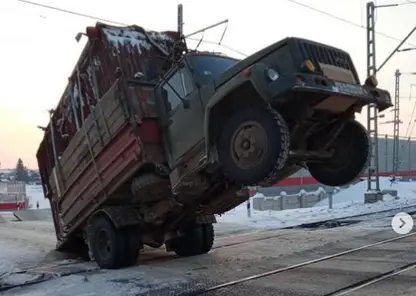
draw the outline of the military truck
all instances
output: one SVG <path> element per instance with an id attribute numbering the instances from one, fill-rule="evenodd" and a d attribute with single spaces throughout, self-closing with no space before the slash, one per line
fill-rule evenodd
<path id="1" fill-rule="evenodd" d="M 50 201 L 57 238 L 57 250 L 78 252 L 86 259 L 94 259 L 101 268 L 117 268 L 136 264 L 140 250 L 146 245 L 155 248 L 163 246 L 181 256 L 191 256 L 207 253 L 213 247 L 215 215 L 224 213 L 249 199 L 247 185 L 269 186 L 306 167 L 318 181 L 326 185 L 339 186 L 353 181 L 367 165 L 370 152 L 368 133 L 353 117 L 366 105 L 375 103 L 380 111 L 392 106 L 389 92 L 378 88 L 376 77 L 369 77 L 362 86 L 349 54 L 339 49 L 308 40 L 290 37 L 277 42 L 242 60 L 238 60 L 216 53 L 191 51 L 187 48 L 185 40 L 176 32 L 152 32 L 137 26 L 116 27 L 98 23 L 85 31 L 88 41 L 70 78 L 66 89 L 57 107 L 50 112 L 51 119 L 37 153 L 37 157 L 45 195 Z"/>

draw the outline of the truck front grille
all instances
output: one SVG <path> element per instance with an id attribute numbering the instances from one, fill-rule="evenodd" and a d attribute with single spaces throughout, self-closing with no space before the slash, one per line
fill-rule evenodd
<path id="1" fill-rule="evenodd" d="M 333 48 L 318 45 L 305 42 L 299 42 L 299 46 L 302 57 L 304 60 L 309 59 L 313 62 L 316 67 L 319 67 L 319 64 L 326 64 L 342 68 L 351 71 L 356 80 L 357 83 L 359 83 L 359 79 L 351 58 L 350 55 L 342 51 L 339 51 Z"/>

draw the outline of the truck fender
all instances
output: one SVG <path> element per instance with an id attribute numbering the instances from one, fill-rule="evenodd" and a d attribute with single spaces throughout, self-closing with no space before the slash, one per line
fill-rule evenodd
<path id="1" fill-rule="evenodd" d="M 245 102 L 250 103 L 257 102 L 263 104 L 268 104 L 264 96 L 260 93 L 255 85 L 251 80 L 244 77 L 240 75 L 231 80 L 227 83 L 226 87 L 219 88 L 210 99 L 207 104 L 206 107 L 204 123 L 205 148 L 207 160 L 211 160 L 211 150 L 212 142 L 213 138 L 212 121 L 219 120 L 216 117 L 216 113 L 221 111 L 223 104 L 225 104 L 236 98 L 239 93 L 243 92 L 248 95 L 242 98 L 238 97 L 241 99 L 239 103 Z"/>
<path id="2" fill-rule="evenodd" d="M 88 226 L 94 218 L 98 216 L 103 215 L 110 219 L 116 228 L 122 228 L 128 226 L 136 226 L 140 224 L 141 220 L 139 214 L 136 209 L 132 207 L 124 206 L 111 206 L 113 207 L 108 207 L 97 210 L 89 219 Z"/>

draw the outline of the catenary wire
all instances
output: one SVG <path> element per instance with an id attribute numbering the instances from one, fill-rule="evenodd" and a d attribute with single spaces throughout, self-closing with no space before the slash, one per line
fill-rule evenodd
<path id="1" fill-rule="evenodd" d="M 58 7 L 30 1 L 26 0 L 14 0 L 14 1 L 23 3 L 48 9 L 58 11 L 65 13 L 83 17 L 87 18 L 94 19 L 119 25 L 126 26 L 126 24 L 119 22 L 97 17 L 87 14 L 85 14 L 66 9 L 62 9 Z M 356 27 L 363 29 L 367 28 L 364 26 L 344 18 L 338 16 L 334 14 L 327 12 L 306 4 L 300 2 L 295 0 L 286 0 L 292 3 L 298 5 L 326 16 Z M 386 38 L 400 42 L 403 40 L 395 37 L 379 31 L 376 31 L 376 35 L 377 34 Z M 416 4 L 415 2 L 408 0 L 406 1 L 412 4 Z M 406 42 L 410 45 L 416 47 L 416 45 Z M 209 41 L 204 43 L 210 43 Z"/>

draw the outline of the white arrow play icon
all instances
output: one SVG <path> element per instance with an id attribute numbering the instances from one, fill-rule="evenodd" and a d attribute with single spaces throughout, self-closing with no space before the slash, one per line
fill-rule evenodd
<path id="1" fill-rule="evenodd" d="M 391 222 L 391 225 L 394 231 L 399 234 L 403 235 L 408 233 L 412 230 L 414 223 L 413 218 L 408 214 L 404 212 L 400 212 L 394 216 Z"/>

